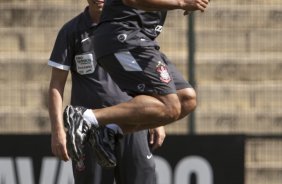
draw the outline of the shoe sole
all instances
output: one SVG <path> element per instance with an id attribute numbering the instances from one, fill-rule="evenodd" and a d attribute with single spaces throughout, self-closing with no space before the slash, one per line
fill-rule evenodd
<path id="1" fill-rule="evenodd" d="M 67 130 L 67 145 L 68 151 L 73 158 L 71 159 L 78 160 L 79 160 L 79 156 L 75 153 L 78 153 L 77 146 L 76 148 L 75 135 L 75 128 L 70 121 L 72 115 L 73 116 L 74 111 L 71 106 L 67 106 L 64 112 L 64 125 Z"/>

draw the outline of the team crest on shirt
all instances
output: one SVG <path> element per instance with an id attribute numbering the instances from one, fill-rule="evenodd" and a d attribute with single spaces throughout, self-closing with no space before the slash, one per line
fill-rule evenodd
<path id="1" fill-rule="evenodd" d="M 160 61 L 159 61 L 157 65 L 156 66 L 156 70 L 159 75 L 161 81 L 165 83 L 169 83 L 171 81 L 171 77 L 170 76 L 166 65 Z"/>

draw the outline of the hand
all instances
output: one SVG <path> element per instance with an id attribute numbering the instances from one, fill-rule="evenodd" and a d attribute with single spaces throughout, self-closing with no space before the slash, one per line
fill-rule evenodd
<path id="1" fill-rule="evenodd" d="M 162 126 L 154 129 L 150 129 L 149 132 L 150 136 L 149 137 L 149 143 L 153 151 L 154 150 L 158 148 L 162 146 L 160 145 L 162 145 L 166 135 L 165 131 L 164 126 Z"/>
<path id="2" fill-rule="evenodd" d="M 51 143 L 52 153 L 57 157 L 62 160 L 67 161 L 70 159 L 67 152 L 66 143 L 66 134 L 64 130 L 60 130 L 58 131 L 52 131 L 51 139 Z"/>
<path id="3" fill-rule="evenodd" d="M 182 9 L 184 9 L 185 10 L 184 15 L 187 15 L 193 11 L 200 10 L 202 12 L 204 12 L 207 7 L 210 0 L 183 0 L 182 5 Z"/>

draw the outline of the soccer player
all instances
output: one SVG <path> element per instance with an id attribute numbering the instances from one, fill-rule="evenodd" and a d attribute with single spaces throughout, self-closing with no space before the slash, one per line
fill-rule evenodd
<path id="1" fill-rule="evenodd" d="M 62 110 L 64 89 L 66 84 L 68 73 L 71 72 L 72 76 L 71 104 L 77 106 L 84 106 L 88 108 L 100 108 L 127 101 L 131 99 L 126 93 L 122 92 L 101 67 L 97 65 L 93 48 L 92 38 L 93 36 L 92 31 L 97 25 L 104 2 L 88 0 L 89 6 L 80 14 L 65 24 L 61 29 L 57 37 L 48 65 L 52 67 L 52 72 L 49 91 L 49 111 L 52 129 L 51 134 L 52 139 L 51 144 L 53 154 L 62 160 L 67 161 L 72 153 L 68 153 L 66 143 L 66 134 L 64 128 L 62 116 Z M 76 184 L 113 184 L 114 175 L 117 184 L 155 184 L 156 180 L 155 165 L 151 150 L 161 146 L 165 136 L 164 127 L 159 127 L 150 131 L 148 144 L 148 131 L 146 130 L 124 135 L 124 138 L 118 140 L 116 151 L 117 161 L 117 166 L 113 169 L 103 169 L 95 163 L 98 161 L 94 157 L 93 148 L 88 144 L 84 144 L 82 156 L 78 159 L 73 159 L 72 162 L 74 178 Z M 111 131 L 106 131 L 108 137 Z"/>
<path id="2" fill-rule="evenodd" d="M 111 77 L 122 90 L 133 97 L 131 100 L 109 107 L 92 110 L 74 106 L 67 106 L 64 112 L 64 119 L 69 131 L 82 123 L 88 129 L 81 134 L 90 135 L 90 141 L 98 157 L 104 158 L 104 162 L 114 162 L 114 154 L 111 154 L 113 145 L 108 141 L 109 146 L 103 139 L 103 134 L 99 129 L 109 124 L 115 123 L 123 130 L 128 126 L 135 126 L 134 131 L 166 125 L 184 117 L 196 108 L 196 95 L 193 89 L 180 73 L 166 57 L 160 52 L 160 48 L 155 39 L 161 33 L 166 16 L 167 10 L 179 9 L 183 9 L 185 13 L 196 10 L 205 11 L 208 5 L 208 0 L 108 0 L 105 4 L 99 25 L 95 30 L 94 43 L 94 49 L 97 59 L 98 64 L 109 73 Z M 85 139 L 74 134 L 68 135 L 78 144 L 73 144 L 71 148 L 79 158 L 80 151 L 76 149 L 82 146 Z"/>

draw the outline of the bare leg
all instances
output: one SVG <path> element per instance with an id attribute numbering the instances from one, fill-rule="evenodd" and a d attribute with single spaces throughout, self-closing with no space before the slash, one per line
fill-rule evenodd
<path id="1" fill-rule="evenodd" d="M 151 97 L 153 96 L 140 95 L 135 97 L 131 100 L 127 102 L 121 103 L 117 105 L 101 109 L 96 109 L 93 111 L 100 125 L 104 125 L 112 123 L 118 124 L 122 127 L 123 124 L 129 124 L 137 125 L 148 124 L 152 124 L 152 127 L 156 127 L 170 123 L 177 120 L 180 115 L 181 107 L 178 96 L 175 94 L 170 94 L 162 96 Z"/>
<path id="2" fill-rule="evenodd" d="M 185 117 L 190 113 L 195 110 L 196 106 L 196 93 L 194 89 L 192 88 L 183 88 L 185 89 L 178 90 L 177 93 L 179 99 L 181 104 L 181 113 L 178 119 L 177 120 L 181 119 Z M 131 130 L 129 125 L 128 127 L 127 125 L 127 131 L 136 131 L 146 129 L 154 128 L 156 127 L 152 127 L 152 123 L 150 124 L 145 124 L 145 123 L 144 124 L 134 127 L 131 128 L 135 128 Z M 154 126 L 155 126 L 159 124 L 159 126 L 163 126 L 162 123 L 155 123 Z"/>
<path id="3" fill-rule="evenodd" d="M 131 101 L 119 104 L 118 105 L 102 109 L 98 109 L 94 110 L 94 112 L 98 121 L 100 125 L 105 125 L 113 122 L 117 124 L 122 128 L 125 133 L 146 129 L 159 127 L 173 122 L 186 116 L 196 108 L 196 94 L 193 88 L 186 88 L 177 91 L 177 95 L 173 94 L 158 97 L 159 99 L 150 96 L 142 95 L 135 97 Z M 172 101 L 167 102 L 167 99 Z M 164 100 L 166 103 L 163 103 Z"/>

